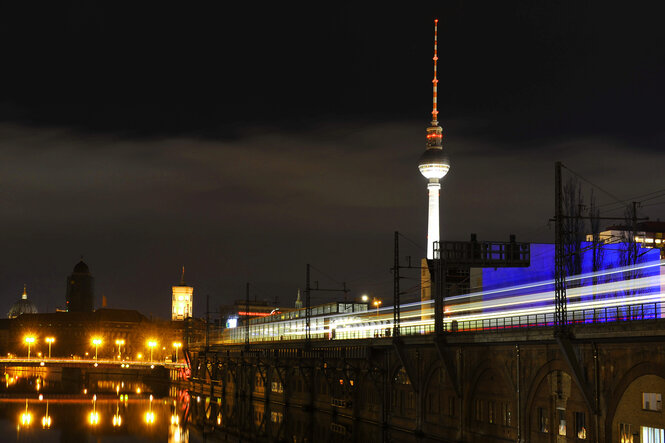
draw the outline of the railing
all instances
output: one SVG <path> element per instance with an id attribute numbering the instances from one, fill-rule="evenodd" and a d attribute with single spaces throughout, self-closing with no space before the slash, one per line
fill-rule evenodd
<path id="1" fill-rule="evenodd" d="M 122 368 L 163 366 L 169 368 L 183 368 L 187 366 L 185 362 L 172 362 L 141 360 L 126 360 L 100 359 L 96 360 L 92 359 L 53 358 L 35 357 L 30 358 L 22 357 L 14 357 L 10 358 L 0 358 L 0 365 L 6 365 L 15 366 L 23 364 L 46 366 L 46 365 L 53 366 L 61 365 L 74 366 L 105 366 L 103 367 L 116 366 Z"/>
<path id="2" fill-rule="evenodd" d="M 568 320 L 567 324 L 571 325 L 651 320 L 661 318 L 662 313 L 660 303 L 651 303 L 599 308 L 568 311 Z M 451 332 L 480 331 L 488 331 L 521 328 L 550 327 L 554 325 L 554 313 L 474 320 L 458 322 L 454 320 L 445 324 L 446 331 Z M 403 335 L 408 335 L 410 331 L 401 330 Z"/>

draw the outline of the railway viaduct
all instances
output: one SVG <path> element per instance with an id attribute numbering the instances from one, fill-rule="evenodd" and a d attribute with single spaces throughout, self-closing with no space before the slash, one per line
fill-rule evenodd
<path id="1" fill-rule="evenodd" d="M 665 318 L 607 323 L 570 325 L 567 344 L 563 347 L 552 326 L 525 328 L 489 328 L 436 334 L 351 340 L 264 343 L 248 345 L 217 345 L 190 349 L 191 391 L 198 399 L 191 412 L 193 421 L 209 428 L 218 428 L 238 438 L 256 441 L 360 442 L 423 441 L 463 442 L 621 442 L 621 434 L 639 442 L 640 427 L 665 428 L 661 394 L 665 393 Z"/>

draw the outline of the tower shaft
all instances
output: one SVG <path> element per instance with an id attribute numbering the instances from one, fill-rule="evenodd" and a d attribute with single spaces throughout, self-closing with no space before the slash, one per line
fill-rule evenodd
<path id="1" fill-rule="evenodd" d="M 439 207 L 439 197 L 441 185 L 438 181 L 430 181 L 427 186 L 428 190 L 428 198 L 429 202 L 428 215 L 427 254 L 427 259 L 434 259 L 434 242 L 440 242 Z"/>

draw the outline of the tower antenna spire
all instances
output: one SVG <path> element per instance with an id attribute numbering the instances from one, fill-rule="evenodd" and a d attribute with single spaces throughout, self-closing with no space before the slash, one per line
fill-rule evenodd
<path id="1" fill-rule="evenodd" d="M 438 34 L 438 19 L 434 19 L 434 45 L 433 68 L 434 73 L 432 82 L 433 84 L 433 99 L 432 120 L 431 124 L 434 126 L 438 125 L 438 117 L 437 94 L 438 93 L 437 86 L 438 82 L 437 75 L 438 50 L 437 46 Z"/>

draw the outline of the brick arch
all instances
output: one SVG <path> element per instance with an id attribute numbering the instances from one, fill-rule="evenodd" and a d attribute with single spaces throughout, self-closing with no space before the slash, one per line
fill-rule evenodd
<path id="1" fill-rule="evenodd" d="M 531 434 L 531 412 L 537 391 L 544 379 L 551 373 L 558 370 L 566 373 L 570 376 L 567 365 L 564 361 L 557 359 L 549 361 L 539 368 L 528 387 L 527 395 L 524 410 L 524 415 L 520 418 L 523 425 L 523 430 L 522 435 L 529 437 Z"/>
<path id="2" fill-rule="evenodd" d="M 489 373 L 495 374 L 499 379 L 501 384 L 506 387 L 508 391 L 513 393 L 512 402 L 513 406 L 512 413 L 516 414 L 517 406 L 515 388 L 511 376 L 505 367 L 492 364 L 491 360 L 482 360 L 474 369 L 470 383 L 463 383 L 467 389 L 463 393 L 465 400 L 465 405 L 463 413 L 466 423 L 474 423 L 475 419 L 474 411 L 476 398 L 478 393 L 478 388 L 482 379 Z M 495 404 L 495 418 L 498 422 L 500 416 L 499 411 L 498 404 Z M 513 421 L 512 427 L 516 429 L 516 422 Z M 472 432 L 470 427 L 467 432 Z M 515 419 L 515 414 L 512 418 Z M 482 426 L 485 426 L 484 421 Z"/>
<path id="3" fill-rule="evenodd" d="M 575 381 L 567 363 L 559 359 L 554 359 L 549 361 L 540 367 L 531 381 L 529 385 L 524 410 L 524 415 L 520 418 L 523 425 L 523 434 L 528 440 L 533 432 L 532 425 L 532 414 L 537 393 L 541 385 L 548 375 L 556 371 L 560 371 L 570 377 L 571 381 L 571 398 L 574 392 L 579 395 L 582 395 L 579 387 Z M 588 416 L 587 429 L 592 434 L 587 434 L 588 438 L 592 438 L 591 436 L 599 433 L 599 429 L 597 429 L 593 419 L 594 414 L 583 401 L 583 397 L 579 402 Z M 556 423 L 550 423 L 554 433 Z"/>
<path id="4" fill-rule="evenodd" d="M 647 375 L 654 375 L 665 379 L 665 365 L 653 362 L 643 362 L 634 366 L 627 371 L 611 389 L 608 400 L 606 401 L 607 409 L 607 413 L 605 423 L 605 436 L 607 440 L 611 439 L 612 433 L 612 424 L 620 401 L 624 393 L 633 382 L 640 377 Z"/>
<path id="5" fill-rule="evenodd" d="M 379 400 L 378 406 L 381 407 L 383 402 L 383 397 L 382 386 L 376 382 L 369 372 L 364 374 L 360 374 L 356 379 L 358 384 L 358 391 L 360 404 L 364 406 L 368 404 L 368 399 L 369 397 L 365 394 L 369 391 L 374 392 Z"/>
<path id="6" fill-rule="evenodd" d="M 425 393 L 432 382 L 430 381 L 438 369 L 445 371 L 443 373 L 447 372 L 445 367 L 442 362 L 439 360 L 434 363 L 435 364 L 430 365 L 426 373 L 424 374 L 422 386 Z"/>
<path id="7" fill-rule="evenodd" d="M 507 385 L 511 387 L 514 391 L 515 388 L 513 384 L 511 375 L 506 371 L 504 367 L 498 367 L 492 364 L 491 360 L 482 360 L 474 369 L 471 383 L 464 383 L 465 387 L 469 387 L 463 392 L 464 398 L 471 399 L 475 394 L 478 383 L 485 372 L 492 370 L 498 373 Z M 472 407 L 467 400 L 467 407 L 469 414 Z M 467 413 L 467 418 L 470 417 Z"/>

